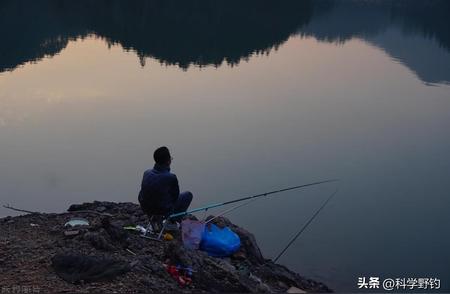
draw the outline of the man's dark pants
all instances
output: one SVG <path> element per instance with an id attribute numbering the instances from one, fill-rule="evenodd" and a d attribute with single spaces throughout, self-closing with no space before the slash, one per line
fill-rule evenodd
<path id="1" fill-rule="evenodd" d="M 193 198 L 193 194 L 191 192 L 187 191 L 181 193 L 180 194 L 174 206 L 173 213 L 176 214 L 174 213 L 186 212 L 190 205 Z M 181 217 L 179 217 L 174 219 L 175 221 L 179 221 L 183 218 Z"/>

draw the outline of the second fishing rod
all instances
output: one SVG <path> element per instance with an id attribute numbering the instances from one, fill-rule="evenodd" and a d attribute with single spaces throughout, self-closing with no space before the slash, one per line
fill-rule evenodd
<path id="1" fill-rule="evenodd" d="M 304 188 L 317 185 L 340 181 L 337 179 L 330 179 L 332 180 L 327 180 L 316 182 L 285 188 L 267 192 L 249 196 L 247 196 L 224 202 L 213 204 L 183 212 L 173 214 L 169 216 L 169 219 L 174 218 L 201 211 L 205 211 L 210 209 L 227 205 L 243 201 L 250 200 L 261 197 L 265 197 L 271 195 L 283 192 Z"/>

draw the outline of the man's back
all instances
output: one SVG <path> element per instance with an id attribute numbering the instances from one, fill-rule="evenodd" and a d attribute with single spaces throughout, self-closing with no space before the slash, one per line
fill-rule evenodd
<path id="1" fill-rule="evenodd" d="M 178 198 L 180 192 L 177 178 L 175 174 L 170 173 L 170 167 L 155 164 L 154 168 L 144 172 L 144 174 L 141 185 L 141 189 L 139 195 L 139 201 L 146 212 L 150 214 L 157 214 L 168 215 L 173 209 L 174 205 Z"/>

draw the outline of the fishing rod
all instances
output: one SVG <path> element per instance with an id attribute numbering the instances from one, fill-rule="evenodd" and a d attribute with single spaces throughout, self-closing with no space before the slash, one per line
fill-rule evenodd
<path id="1" fill-rule="evenodd" d="M 260 198 L 256 198 L 249 200 L 250 201 L 244 203 L 237 206 L 235 206 L 222 212 L 211 218 L 206 221 L 205 224 L 209 224 L 208 223 L 213 221 L 213 220 L 218 218 L 235 210 L 242 207 L 247 205 L 259 199 Z"/>
<path id="2" fill-rule="evenodd" d="M 336 179 L 331 179 L 333 180 L 328 180 L 311 183 L 282 189 L 272 191 L 254 195 L 244 197 L 229 201 L 214 204 L 194 209 L 184 212 L 183 212 L 172 214 L 167 218 L 170 218 L 168 219 L 182 216 L 200 211 L 205 211 L 214 208 L 234 203 L 252 199 L 260 197 L 268 196 L 269 195 L 283 192 L 302 188 L 331 182 L 335 182 L 339 180 Z"/>
<path id="3" fill-rule="evenodd" d="M 338 190 L 337 188 L 329 197 L 324 203 L 315 213 L 308 221 L 300 230 L 289 242 L 285 247 L 277 256 L 274 260 L 275 264 L 277 261 L 288 249 L 304 231 L 314 219 L 320 212 L 336 194 L 337 194 Z"/>

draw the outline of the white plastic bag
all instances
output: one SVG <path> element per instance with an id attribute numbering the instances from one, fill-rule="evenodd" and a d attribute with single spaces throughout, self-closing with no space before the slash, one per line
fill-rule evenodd
<path id="1" fill-rule="evenodd" d="M 205 223 L 202 221 L 198 221 L 187 219 L 183 220 L 181 225 L 182 227 L 182 238 L 184 246 L 189 249 L 193 250 L 197 250 L 199 247 L 205 227 Z"/>

